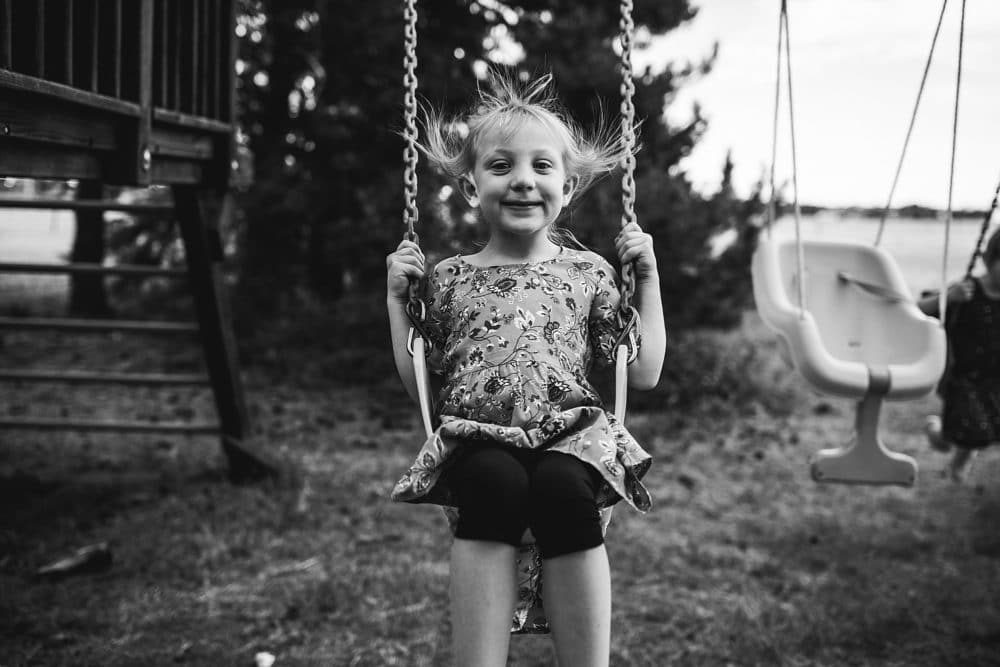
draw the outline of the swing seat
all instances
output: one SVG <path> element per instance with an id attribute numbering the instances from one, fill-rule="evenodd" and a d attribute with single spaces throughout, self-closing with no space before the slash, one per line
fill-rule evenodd
<path id="1" fill-rule="evenodd" d="M 760 317 L 783 340 L 799 373 L 819 392 L 859 400 L 855 441 L 849 446 L 820 452 L 811 469 L 816 481 L 874 484 L 913 484 L 917 466 L 911 457 L 888 451 L 877 438 L 877 421 L 882 400 L 909 400 L 931 393 L 945 369 L 947 339 L 939 321 L 923 314 L 916 305 L 895 262 L 888 253 L 874 246 L 841 242 L 803 241 L 805 274 L 804 287 L 805 310 L 798 308 L 798 260 L 795 240 L 761 239 L 752 261 L 753 292 Z"/>

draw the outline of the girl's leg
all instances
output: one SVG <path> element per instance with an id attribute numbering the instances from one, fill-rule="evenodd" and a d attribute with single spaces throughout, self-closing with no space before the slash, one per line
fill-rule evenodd
<path id="1" fill-rule="evenodd" d="M 952 457 L 949 467 L 951 479 L 956 482 L 963 482 L 968 473 L 977 450 L 963 447 L 955 447 L 955 451 Z"/>
<path id="2" fill-rule="evenodd" d="M 483 667 L 494 666 L 501 667 L 506 664 L 514 605 L 516 604 L 517 588 L 515 568 L 516 548 L 505 543 L 456 539 L 452 547 L 450 581 L 453 664 L 457 666 Z"/>
<path id="3" fill-rule="evenodd" d="M 605 667 L 609 664 L 611 612 L 611 592 L 609 564 L 604 544 L 590 549 L 543 560 L 543 596 L 546 613 L 551 626 L 559 665 L 589 667 Z"/>
<path id="4" fill-rule="evenodd" d="M 541 456 L 531 475 L 530 523 L 540 548 L 543 561 L 543 595 L 546 614 L 551 626 L 559 664 L 577 667 L 605 666 L 609 663 L 611 602 L 610 572 L 596 501 L 602 479 L 597 471 L 571 455 L 551 452 Z"/>
<path id="5" fill-rule="evenodd" d="M 527 525 L 526 510 L 528 491 L 528 476 L 524 467 L 510 452 L 498 447 L 470 445 L 447 472 L 460 512 L 452 549 L 450 593 L 454 664 L 464 667 L 502 666 L 506 664 L 513 613 L 517 598 L 517 583 L 515 567 L 517 548 Z"/>

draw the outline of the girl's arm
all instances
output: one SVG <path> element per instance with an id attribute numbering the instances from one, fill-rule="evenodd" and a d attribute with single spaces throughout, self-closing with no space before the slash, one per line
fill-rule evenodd
<path id="1" fill-rule="evenodd" d="M 636 282 L 635 305 L 640 317 L 642 341 L 637 358 L 629 367 L 629 387 L 642 390 L 651 389 L 659 382 L 665 355 L 666 339 L 663 309 L 658 274 L 651 236 L 643 232 L 635 222 L 624 227 L 616 238 L 616 248 L 622 265 L 633 262 Z"/>
<path id="2" fill-rule="evenodd" d="M 952 284 L 948 287 L 947 298 L 948 305 L 969 301 L 972 297 L 974 292 L 974 285 L 972 279 L 967 279 Z M 930 316 L 938 317 L 939 307 L 939 296 L 937 290 L 923 297 L 917 301 L 918 308 L 924 313 Z"/>
<path id="3" fill-rule="evenodd" d="M 399 376 L 408 394 L 417 401 L 417 388 L 412 361 L 406 347 L 409 330 L 411 325 L 406 312 L 406 306 L 409 300 L 409 284 L 411 279 L 418 280 L 424 276 L 424 255 L 415 243 L 404 240 L 386 260 L 387 268 L 387 305 L 394 359 Z"/>
<path id="4" fill-rule="evenodd" d="M 635 296 L 635 306 L 639 313 L 642 339 L 638 355 L 634 362 L 629 367 L 629 386 L 636 389 L 645 390 L 654 388 L 659 381 L 665 356 L 666 340 L 664 317 L 658 274 L 655 270 L 640 279 L 637 272 L 637 282 Z"/>
<path id="5" fill-rule="evenodd" d="M 408 333 L 411 325 L 405 311 L 405 303 L 397 303 L 390 297 L 387 303 L 393 351 L 396 368 L 403 385 L 407 392 L 413 400 L 417 402 L 417 385 L 413 367 L 413 362 L 407 350 Z"/>

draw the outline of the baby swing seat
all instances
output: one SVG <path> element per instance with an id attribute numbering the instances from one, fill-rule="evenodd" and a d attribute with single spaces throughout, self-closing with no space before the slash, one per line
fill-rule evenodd
<path id="1" fill-rule="evenodd" d="M 812 476 L 816 481 L 867 484 L 913 485 L 916 475 L 916 463 L 911 457 L 887 450 L 876 434 L 882 400 L 906 400 L 920 397 L 933 391 L 946 366 L 946 334 L 938 321 L 923 314 L 917 307 L 892 257 L 878 247 L 840 242 L 802 241 L 803 264 L 806 268 L 801 298 L 804 308 L 799 308 L 799 267 L 797 242 L 761 238 L 752 261 L 753 292 L 760 317 L 786 344 L 796 368 L 813 387 L 824 393 L 858 400 L 855 441 L 847 446 L 820 451 L 812 464 Z"/>

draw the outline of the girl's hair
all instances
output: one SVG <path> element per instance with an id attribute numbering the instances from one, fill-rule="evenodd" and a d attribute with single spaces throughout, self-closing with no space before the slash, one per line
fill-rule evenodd
<path id="1" fill-rule="evenodd" d="M 988 267 L 995 261 L 1000 260 L 1000 227 L 992 233 L 981 253 L 981 257 L 984 264 Z"/>
<path id="2" fill-rule="evenodd" d="M 547 127 L 565 147 L 563 156 L 567 175 L 578 179 L 573 198 L 582 193 L 598 179 L 615 169 L 627 154 L 619 138 L 620 132 L 608 125 L 602 112 L 593 131 L 587 132 L 569 116 L 551 91 L 552 75 L 548 74 L 523 84 L 509 74 L 491 68 L 488 73 L 485 87 L 479 86 L 477 104 L 468 112 L 451 117 L 426 109 L 423 118 L 424 142 L 418 146 L 432 163 L 455 180 L 464 178 L 473 170 L 478 146 L 484 137 L 497 132 L 503 137 L 509 137 L 529 121 L 536 121 Z"/>

